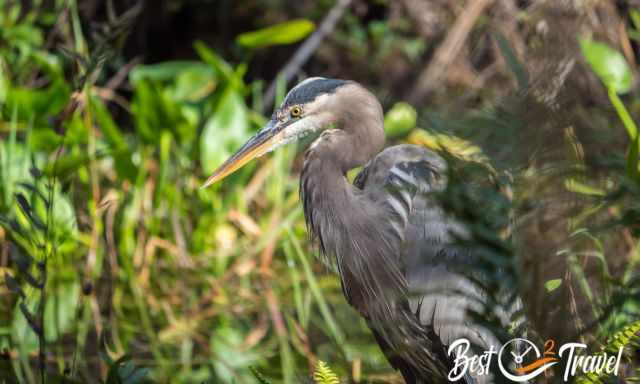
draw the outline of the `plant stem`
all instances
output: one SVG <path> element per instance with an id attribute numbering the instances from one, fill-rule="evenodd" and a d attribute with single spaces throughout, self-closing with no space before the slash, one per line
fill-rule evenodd
<path id="1" fill-rule="evenodd" d="M 616 111 L 627 131 L 631 140 L 635 143 L 636 139 L 638 130 L 636 125 L 630 115 L 628 111 L 613 88 L 609 86 L 608 91 L 609 97 Z"/>

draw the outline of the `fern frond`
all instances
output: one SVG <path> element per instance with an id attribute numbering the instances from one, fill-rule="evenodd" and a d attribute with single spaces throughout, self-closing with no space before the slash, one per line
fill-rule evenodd
<path id="1" fill-rule="evenodd" d="M 603 348 L 603 351 L 613 354 L 617 354 L 620 349 L 629 346 L 637 348 L 640 343 L 640 319 L 626 326 L 621 330 L 614 334 Z M 593 373 L 588 373 L 576 378 L 576 382 L 581 384 L 585 383 L 603 383 L 606 378 L 610 376 L 609 374 L 603 372 L 599 374 Z"/>
<path id="2" fill-rule="evenodd" d="M 629 345 L 637 347 L 637 344 L 640 343 L 640 319 L 626 326 L 621 330 L 615 334 L 609 341 L 605 347 L 605 350 L 611 353 L 617 353 L 619 348 L 629 346 Z"/>
<path id="3" fill-rule="evenodd" d="M 326 363 L 319 360 L 313 375 L 316 384 L 341 384 L 337 376 L 330 368 Z"/>

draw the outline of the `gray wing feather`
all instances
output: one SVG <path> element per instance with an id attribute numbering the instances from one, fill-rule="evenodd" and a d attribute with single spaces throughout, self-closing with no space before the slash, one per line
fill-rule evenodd
<path id="1" fill-rule="evenodd" d="M 471 251 L 458 245 L 458 240 L 470 237 L 467 228 L 444 213 L 433 193 L 445 190 L 447 169 L 446 163 L 440 156 L 424 148 L 411 145 L 400 145 L 386 149 L 373 159 L 355 179 L 354 184 L 372 199 L 387 205 L 394 214 L 391 224 L 404 245 L 400 258 L 408 287 L 409 295 L 408 300 L 411 311 L 416 314 L 421 325 L 434 330 L 446 347 L 458 338 L 466 338 L 481 348 L 491 345 L 499 348 L 499 342 L 489 331 L 474 323 L 469 317 L 468 311 L 480 311 L 483 294 L 479 287 L 459 271 L 459 267 L 470 261 L 473 256 Z M 476 382 L 488 382 L 492 378 L 485 376 L 472 380 Z"/>

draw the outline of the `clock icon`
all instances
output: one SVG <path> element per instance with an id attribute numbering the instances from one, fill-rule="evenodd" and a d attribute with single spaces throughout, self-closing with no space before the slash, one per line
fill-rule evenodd
<path id="1" fill-rule="evenodd" d="M 555 354 L 552 351 L 554 344 L 552 340 L 545 342 L 545 352 L 544 356 L 534 343 L 524 338 L 515 338 L 504 344 L 498 355 L 498 362 L 501 373 L 507 378 L 513 381 L 522 382 L 529 380 L 541 374 L 548 368 L 558 363 L 558 358 L 550 357 Z"/>

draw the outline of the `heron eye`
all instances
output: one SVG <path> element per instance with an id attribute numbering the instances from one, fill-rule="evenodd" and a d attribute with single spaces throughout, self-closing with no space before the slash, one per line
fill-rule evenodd
<path id="1" fill-rule="evenodd" d="M 290 111 L 290 115 L 293 117 L 300 117 L 302 114 L 302 109 L 298 106 L 293 106 Z"/>

